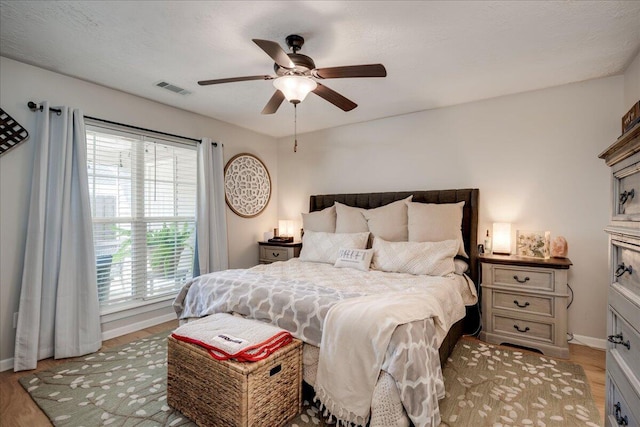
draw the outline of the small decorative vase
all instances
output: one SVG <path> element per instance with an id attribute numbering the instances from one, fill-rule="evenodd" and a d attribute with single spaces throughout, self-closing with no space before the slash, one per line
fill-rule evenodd
<path id="1" fill-rule="evenodd" d="M 566 240 L 563 236 L 558 236 L 552 240 L 551 247 L 551 256 L 557 258 L 566 258 L 568 254 L 568 245 Z"/>

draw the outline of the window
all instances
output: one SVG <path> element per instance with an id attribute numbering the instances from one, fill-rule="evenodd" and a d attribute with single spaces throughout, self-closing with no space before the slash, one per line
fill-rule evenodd
<path id="1" fill-rule="evenodd" d="M 129 307 L 142 304 L 149 300 L 174 295 L 192 274 L 195 233 L 196 189 L 196 151 L 194 146 L 146 135 L 87 125 L 87 150 L 89 189 L 91 202 L 96 259 L 98 291 L 101 307 Z"/>

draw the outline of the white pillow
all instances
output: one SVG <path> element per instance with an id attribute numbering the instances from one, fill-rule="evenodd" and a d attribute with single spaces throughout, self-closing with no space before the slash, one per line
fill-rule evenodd
<path id="1" fill-rule="evenodd" d="M 411 202 L 413 196 L 409 196 L 408 198 L 401 200 L 376 208 L 363 211 L 363 215 L 367 221 L 369 231 L 374 235 L 388 241 L 408 241 L 408 210 L 407 203 Z"/>
<path id="2" fill-rule="evenodd" d="M 458 240 L 449 240 L 438 242 L 388 242 L 376 236 L 373 243 L 373 269 L 390 272 L 407 273 L 419 275 L 444 276 L 455 271 L 454 258 L 458 249 Z"/>
<path id="3" fill-rule="evenodd" d="M 465 251 L 461 228 L 462 224 L 464 201 L 458 203 L 444 204 L 428 204 L 424 203 L 408 202 L 408 240 L 414 242 L 436 242 L 454 239 L 458 240 L 459 246 L 457 254 L 469 258 Z"/>
<path id="4" fill-rule="evenodd" d="M 334 206 L 336 207 L 336 233 L 349 233 L 368 232 L 369 230 L 366 219 L 362 213 L 365 209 L 348 206 L 338 202 L 335 202 Z"/>
<path id="5" fill-rule="evenodd" d="M 408 235 L 407 203 L 411 201 L 413 196 L 376 208 L 370 209 L 355 208 L 336 202 L 336 232 L 347 232 L 351 233 L 356 232 L 370 231 L 374 236 L 378 236 L 389 241 L 408 241 Z"/>
<path id="6" fill-rule="evenodd" d="M 335 264 L 337 260 L 340 248 L 361 249 L 365 249 L 368 241 L 369 232 L 357 233 L 333 233 L 309 231 L 304 233 L 302 240 L 302 247 L 299 258 L 302 261 L 318 262 Z"/>
<path id="7" fill-rule="evenodd" d="M 369 271 L 370 266 L 373 255 L 373 249 L 357 249 L 341 248 L 338 253 L 338 257 L 334 266 L 340 268 L 352 268 L 364 271 Z"/>
<path id="8" fill-rule="evenodd" d="M 336 229 L 336 207 L 334 205 L 319 211 L 307 213 L 302 213 L 303 231 L 313 231 L 334 233 Z"/>

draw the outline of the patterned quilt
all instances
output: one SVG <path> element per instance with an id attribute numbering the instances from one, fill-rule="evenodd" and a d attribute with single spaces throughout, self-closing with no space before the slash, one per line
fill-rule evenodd
<path id="1" fill-rule="evenodd" d="M 403 405 L 414 425 L 437 425 L 439 421 L 437 401 L 443 392 L 442 381 L 437 350 L 449 327 L 464 316 L 464 302 L 475 300 L 475 288 L 460 276 L 435 277 L 375 272 L 361 272 L 350 269 L 337 269 L 327 264 L 305 263 L 295 259 L 287 262 L 255 267 L 248 270 L 227 270 L 198 277 L 186 284 L 174 302 L 174 308 L 181 319 L 200 317 L 219 312 L 235 312 L 247 317 L 269 322 L 289 331 L 296 337 L 314 346 L 320 346 L 324 320 L 330 308 L 338 302 L 350 298 L 393 292 L 427 292 L 439 302 L 438 316 L 425 312 L 425 319 L 397 328 L 392 337 L 382 368 L 395 378 Z M 406 363 L 409 359 L 426 363 Z"/>

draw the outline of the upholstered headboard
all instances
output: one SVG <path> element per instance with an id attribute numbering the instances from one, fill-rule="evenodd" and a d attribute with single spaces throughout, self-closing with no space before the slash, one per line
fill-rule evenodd
<path id="1" fill-rule="evenodd" d="M 395 201 L 407 198 L 408 196 L 413 195 L 413 201 L 423 203 L 455 203 L 464 201 L 462 228 L 462 233 L 466 251 L 469 255 L 470 277 L 478 285 L 478 247 L 477 243 L 478 227 L 479 189 L 454 189 L 448 190 L 413 191 L 371 193 L 314 195 L 310 196 L 310 212 L 322 210 L 333 205 L 336 201 L 345 205 L 367 209 L 380 207 Z"/>

